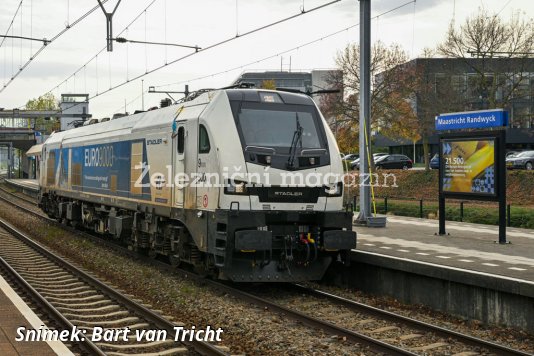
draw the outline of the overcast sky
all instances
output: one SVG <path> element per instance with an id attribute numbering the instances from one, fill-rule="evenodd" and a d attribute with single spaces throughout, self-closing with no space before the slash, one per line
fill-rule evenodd
<path id="1" fill-rule="evenodd" d="M 221 87 L 232 83 L 243 71 L 266 70 L 304 70 L 334 68 L 336 53 L 348 44 L 359 41 L 359 26 L 320 40 L 326 36 L 359 23 L 359 2 L 355 0 L 343 0 L 334 4 L 216 47 L 191 55 L 195 50 L 183 48 L 114 43 L 114 52 L 102 51 L 96 60 L 92 58 L 105 47 L 106 25 L 104 13 L 99 9 L 71 28 L 42 51 L 16 79 L 0 93 L 0 106 L 9 109 L 22 106 L 29 100 L 50 91 L 59 98 L 62 93 L 86 93 L 94 97 L 90 102 L 90 112 L 96 117 L 110 116 L 114 113 L 126 110 L 131 112 L 142 107 L 142 84 L 146 92 L 149 86 L 161 86 L 158 90 L 183 90 L 185 84 L 189 84 L 190 90 Z M 204 0 L 188 1 L 166 0 L 122 0 L 113 18 L 114 37 L 120 35 L 132 40 L 163 42 L 197 46 L 204 48 L 279 20 L 330 2 L 327 0 Z M 372 16 L 376 16 L 407 3 L 404 7 L 374 19 L 372 23 L 372 40 L 401 44 L 412 58 L 419 56 L 425 47 L 433 48 L 444 39 L 445 33 L 454 17 L 457 27 L 482 6 L 506 20 L 517 11 L 527 18 L 534 17 L 534 0 L 416 0 L 371 0 Z M 22 14 L 18 13 L 8 35 L 23 36 L 50 39 L 97 4 L 97 0 L 22 0 Z M 41 47 L 42 43 L 7 39 L 0 48 L 0 88 L 4 86 L 23 64 Z M 0 4 L 0 34 L 4 35 L 21 0 L 2 0 Z M 144 94 L 145 109 L 157 105 L 165 94 Z M 132 79 L 160 66 L 165 67 L 143 77 L 144 81 Z M 110 12 L 117 0 L 110 0 L 104 6 Z M 103 94 L 103 92 L 128 80 L 127 84 Z M 188 55 L 186 59 L 164 66 L 164 64 Z M 140 13 L 140 18 L 124 30 Z M 77 75 L 62 83 L 78 70 Z"/>

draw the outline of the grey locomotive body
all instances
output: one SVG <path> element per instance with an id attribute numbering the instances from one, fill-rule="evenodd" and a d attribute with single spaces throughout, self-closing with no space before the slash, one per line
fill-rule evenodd
<path id="1" fill-rule="evenodd" d="M 305 95 L 265 90 L 229 89 L 207 92 L 185 103 L 54 134 L 44 144 L 42 155 L 40 206 L 50 216 L 119 240 L 134 250 L 145 251 L 151 256 L 166 255 L 173 264 L 188 263 L 203 273 L 211 273 L 220 278 L 238 281 L 296 281 L 320 279 L 334 259 L 347 256 L 357 241 L 351 226 L 352 214 L 342 209 L 343 194 L 342 167 L 336 143 L 324 119 L 311 99 Z"/>

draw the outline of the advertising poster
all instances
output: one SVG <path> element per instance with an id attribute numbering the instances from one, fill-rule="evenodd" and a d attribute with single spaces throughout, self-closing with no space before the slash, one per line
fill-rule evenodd
<path id="1" fill-rule="evenodd" d="M 441 141 L 442 149 L 442 191 L 445 193 L 460 193 L 469 194 L 492 195 L 496 195 L 495 162 L 495 139 L 491 138 L 483 138 L 481 139 L 465 139 L 461 140 L 445 139 Z"/>

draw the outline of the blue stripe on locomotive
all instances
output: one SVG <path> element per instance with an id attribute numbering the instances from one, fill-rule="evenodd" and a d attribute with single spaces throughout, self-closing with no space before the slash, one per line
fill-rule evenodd
<path id="1" fill-rule="evenodd" d="M 74 168 L 77 164 L 81 169 L 81 179 L 77 180 L 71 176 L 72 182 L 78 181 L 81 182 L 81 186 L 73 184 L 71 189 L 79 191 L 146 200 L 151 200 L 150 179 L 149 171 L 142 179 L 142 194 L 130 194 L 131 167 L 131 151 L 132 143 L 143 142 L 142 164 L 148 165 L 147 158 L 146 144 L 145 140 L 137 140 L 135 141 L 124 141 L 111 143 L 65 148 L 61 149 L 61 169 L 59 182 L 61 187 L 65 187 L 67 183 L 68 161 L 68 150 L 72 151 L 71 163 Z M 55 173 L 60 166 L 59 158 L 60 149 L 55 149 L 56 158 Z M 111 178 L 114 174 L 116 177 L 116 187 L 115 191 L 111 191 Z M 75 169 L 71 169 L 71 175 L 77 174 Z M 135 181 L 139 177 L 135 177 Z"/>

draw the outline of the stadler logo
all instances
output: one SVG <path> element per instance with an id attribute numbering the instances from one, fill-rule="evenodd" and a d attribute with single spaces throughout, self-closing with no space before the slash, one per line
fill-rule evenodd
<path id="1" fill-rule="evenodd" d="M 147 139 L 146 141 L 148 146 L 149 145 L 157 145 L 162 144 L 163 140 L 164 139 L 158 138 L 160 139 Z"/>
<path id="2" fill-rule="evenodd" d="M 102 146 L 93 148 L 85 149 L 84 152 L 84 159 L 85 157 L 84 163 L 85 167 L 113 167 L 113 146 L 109 145 L 110 146 Z"/>
<path id="3" fill-rule="evenodd" d="M 303 195 L 303 193 L 302 192 L 298 192 L 280 191 L 275 191 L 273 195 L 286 196 L 298 197 Z"/>

